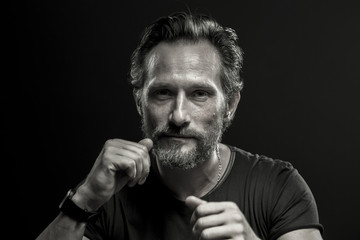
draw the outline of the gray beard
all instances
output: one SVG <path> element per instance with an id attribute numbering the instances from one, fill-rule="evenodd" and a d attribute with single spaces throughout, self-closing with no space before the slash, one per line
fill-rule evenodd
<path id="1" fill-rule="evenodd" d="M 183 170 L 188 170 L 200 165 L 210 158 L 211 154 L 212 154 L 221 140 L 223 125 L 223 123 L 220 119 L 213 122 L 206 133 L 201 133 L 187 130 L 186 128 L 180 128 L 172 126 L 158 127 L 151 131 L 150 132 L 143 120 L 142 127 L 145 136 L 153 139 L 154 145 L 151 152 L 157 160 L 157 163 L 163 167 L 174 169 L 175 168 Z M 193 136 L 197 141 L 196 147 L 185 152 L 181 150 L 182 144 L 176 142 L 169 144 L 161 144 L 159 140 L 162 134 L 168 132 Z"/>
<path id="2" fill-rule="evenodd" d="M 197 146 L 192 149 L 185 152 L 181 150 L 182 144 L 176 143 L 172 144 L 169 146 L 162 146 L 156 142 L 155 143 L 152 152 L 158 161 L 157 161 L 161 166 L 169 168 L 176 168 L 184 170 L 192 169 L 201 164 L 210 157 L 212 153 L 216 147 L 218 141 L 212 141 L 204 143 L 202 142 L 197 144 Z"/>

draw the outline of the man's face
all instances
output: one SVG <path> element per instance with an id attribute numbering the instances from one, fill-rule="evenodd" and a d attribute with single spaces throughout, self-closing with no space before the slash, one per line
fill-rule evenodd
<path id="1" fill-rule="evenodd" d="M 177 42 L 173 43 L 159 43 L 149 54 L 149 68 L 148 77 L 143 88 L 141 104 L 143 126 L 141 126 L 146 136 L 152 138 L 154 142 L 153 152 L 157 159 L 158 164 L 171 168 L 190 169 L 203 162 L 210 157 L 221 137 L 225 107 L 225 102 L 220 77 L 220 58 L 215 48 L 205 40 L 198 43 Z"/>

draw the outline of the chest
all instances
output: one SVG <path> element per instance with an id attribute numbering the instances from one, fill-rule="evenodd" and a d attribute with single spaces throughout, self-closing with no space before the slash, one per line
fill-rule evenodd
<path id="1" fill-rule="evenodd" d="M 143 204 L 133 204 L 129 205 L 124 209 L 126 218 L 125 221 L 125 226 L 127 233 L 127 239 L 131 240 L 150 239 L 165 239 L 180 240 L 191 239 L 191 231 L 190 220 L 192 212 L 186 207 L 184 203 L 173 199 L 159 198 L 153 199 L 143 199 Z"/>

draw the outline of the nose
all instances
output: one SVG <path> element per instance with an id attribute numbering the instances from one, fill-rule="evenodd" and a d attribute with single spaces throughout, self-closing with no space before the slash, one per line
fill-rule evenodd
<path id="1" fill-rule="evenodd" d="M 190 121 L 190 117 L 189 115 L 187 99 L 185 93 L 181 92 L 177 95 L 175 102 L 174 100 L 174 105 L 172 110 L 169 116 L 169 121 L 173 123 L 177 126 L 179 127 L 188 124 Z"/>

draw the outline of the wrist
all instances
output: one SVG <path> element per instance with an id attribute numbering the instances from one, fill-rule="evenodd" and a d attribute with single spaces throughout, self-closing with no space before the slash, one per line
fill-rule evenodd
<path id="1" fill-rule="evenodd" d="M 80 185 L 77 189 L 75 193 L 72 198 L 73 202 L 79 207 L 88 211 L 96 211 L 99 209 L 102 204 L 100 201 L 98 201 L 96 196 L 85 186 L 84 185 Z"/>
<path id="2" fill-rule="evenodd" d="M 78 203 L 74 202 L 73 197 L 75 196 L 76 190 L 70 189 L 62 201 L 59 206 L 60 211 L 65 215 L 77 221 L 78 222 L 86 222 L 95 221 L 100 212 L 97 211 L 92 211 L 88 209 L 78 205 Z"/>

